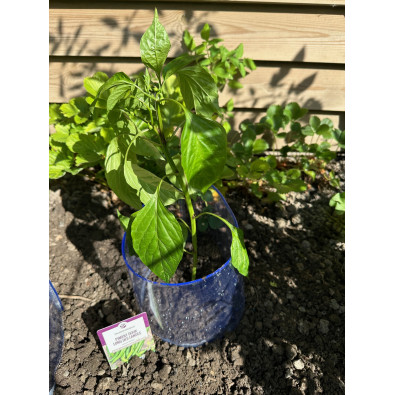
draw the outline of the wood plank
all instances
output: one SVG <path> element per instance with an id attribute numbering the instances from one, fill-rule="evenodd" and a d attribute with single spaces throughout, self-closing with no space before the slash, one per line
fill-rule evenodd
<path id="1" fill-rule="evenodd" d="M 216 3 L 236 3 L 259 4 L 282 4 L 305 5 L 331 6 L 339 5 L 344 6 L 345 4 L 345 0 L 172 0 L 172 2 L 183 2 Z M 169 0 L 156 0 L 160 2 L 168 1 Z M 133 0 L 120 0 L 123 1 L 135 1 Z"/>
<path id="2" fill-rule="evenodd" d="M 295 101 L 311 110 L 344 111 L 344 70 L 298 68 L 290 66 L 260 66 L 253 72 L 240 81 L 244 84 L 244 88 L 234 92 L 226 90 L 219 96 L 221 105 L 233 96 L 235 107 L 246 109 L 251 108 L 266 108 L 272 104 L 283 104 L 288 102 Z M 130 75 L 142 70 L 141 64 L 137 61 L 128 63 L 80 62 L 75 63 L 69 62 L 51 62 L 49 66 L 49 91 L 50 102 L 64 102 L 76 96 L 84 95 L 83 78 L 92 75 L 97 71 L 102 71 L 110 75 L 121 70 Z"/>
<path id="3" fill-rule="evenodd" d="M 207 21 L 212 27 L 212 36 L 223 38 L 225 47 L 232 49 L 241 43 L 244 43 L 244 55 L 255 60 L 336 63 L 344 64 L 344 17 L 343 12 L 332 11 L 331 7 L 319 8 L 315 11 L 298 6 L 282 7 L 245 5 L 239 7 L 210 4 L 200 4 L 196 10 L 196 4 L 178 3 L 157 3 L 160 20 L 168 32 L 172 45 L 169 56 L 174 57 L 182 52 L 182 33 L 187 28 L 198 41 L 200 29 Z M 156 3 L 133 3 L 129 2 L 105 3 L 92 2 L 87 5 L 76 5 L 76 8 L 70 8 L 70 3 L 62 3 L 54 1 L 49 12 L 50 54 L 58 56 L 93 56 L 140 57 L 139 43 L 141 36 L 150 25 L 153 17 L 153 7 Z"/>

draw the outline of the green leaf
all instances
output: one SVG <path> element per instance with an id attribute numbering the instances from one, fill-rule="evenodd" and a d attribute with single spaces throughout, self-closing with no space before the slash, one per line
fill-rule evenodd
<path id="1" fill-rule="evenodd" d="M 122 72 L 117 72 L 119 73 L 116 73 L 102 85 L 99 89 L 97 93 L 97 96 L 99 96 L 106 91 L 114 87 L 121 85 L 132 85 L 132 81 L 131 80 L 126 74 Z"/>
<path id="2" fill-rule="evenodd" d="M 141 203 L 135 190 L 129 186 L 125 179 L 124 172 L 124 158 L 130 139 L 119 136 L 112 140 L 108 147 L 105 161 L 106 177 L 108 185 L 120 199 L 130 206 L 136 209 L 141 208 Z"/>
<path id="3" fill-rule="evenodd" d="M 218 96 L 217 86 L 209 73 L 199 66 L 191 66 L 178 70 L 176 74 L 178 78 L 181 92 L 187 107 L 190 110 L 195 108 L 197 114 L 200 114 L 204 116 L 210 117 L 215 113 L 219 113 Z"/>
<path id="4" fill-rule="evenodd" d="M 308 110 L 304 108 L 300 108 L 299 104 L 294 102 L 287 104 L 284 110 L 284 113 L 288 113 L 290 116 L 291 120 L 296 120 L 303 117 L 308 111 Z"/>
<path id="5" fill-rule="evenodd" d="M 242 43 L 240 44 L 239 44 L 237 48 L 235 50 L 235 54 L 236 58 L 240 59 L 243 55 L 244 48 Z"/>
<path id="6" fill-rule="evenodd" d="M 249 260 L 246 248 L 244 242 L 244 238 L 243 231 L 239 228 L 233 225 L 223 218 L 209 212 L 207 214 L 215 217 L 219 219 L 226 224 L 231 231 L 232 235 L 231 254 L 231 262 L 234 267 L 244 276 L 248 276 Z"/>
<path id="7" fill-rule="evenodd" d="M 207 42 L 211 45 L 216 46 L 219 42 L 223 42 L 224 40 L 219 38 L 215 38 L 208 41 L 210 42 Z"/>
<path id="8" fill-rule="evenodd" d="M 79 154 L 79 164 L 84 163 L 96 162 L 101 159 L 106 154 L 107 145 L 103 138 L 99 135 L 89 134 L 73 133 L 67 138 L 66 143 L 67 147 L 73 152 Z"/>
<path id="9" fill-rule="evenodd" d="M 206 22 L 204 26 L 202 29 L 200 34 L 202 39 L 206 41 L 208 41 L 210 36 L 210 27 Z"/>
<path id="10" fill-rule="evenodd" d="M 158 76 L 160 75 L 161 71 L 171 47 L 170 41 L 165 29 L 158 19 L 158 14 L 156 8 L 155 10 L 154 20 L 151 25 L 143 35 L 140 41 L 140 48 L 141 58 L 144 64 L 155 71 Z"/>
<path id="11" fill-rule="evenodd" d="M 321 122 L 321 126 L 322 125 L 324 124 L 330 126 L 328 127 L 332 129 L 333 127 L 334 126 L 332 121 L 328 118 L 324 118 Z"/>
<path id="12" fill-rule="evenodd" d="M 259 184 L 255 182 L 251 184 L 251 189 L 255 196 L 259 198 L 262 198 L 263 194 L 261 190 L 260 189 Z"/>
<path id="13" fill-rule="evenodd" d="M 65 117 L 70 118 L 78 114 L 79 112 L 78 108 L 71 102 L 69 103 L 65 103 L 60 106 L 60 110 Z"/>
<path id="14" fill-rule="evenodd" d="M 56 123 L 57 120 L 62 118 L 62 115 L 59 108 L 60 107 L 59 104 L 50 104 L 49 107 L 49 118 L 50 116 L 49 124 L 53 124 Z"/>
<path id="15" fill-rule="evenodd" d="M 335 210 L 341 212 L 345 212 L 345 192 L 341 192 L 343 193 L 336 193 L 330 200 L 329 204 L 330 206 L 335 208 Z"/>
<path id="16" fill-rule="evenodd" d="M 182 166 L 190 186 L 204 192 L 221 176 L 226 160 L 226 148 L 227 144 L 226 133 L 223 127 L 218 123 L 187 111 L 185 114 L 186 121 L 181 136 L 181 148 Z"/>
<path id="17" fill-rule="evenodd" d="M 217 75 L 219 77 L 227 79 L 233 79 L 232 75 L 231 75 L 226 67 L 223 63 L 218 63 L 213 69 L 213 73 Z"/>
<path id="18" fill-rule="evenodd" d="M 151 199 L 161 181 L 161 179 L 149 171 L 139 166 L 131 160 L 127 160 L 124 165 L 124 175 L 127 183 L 135 190 L 136 190 L 139 197 L 143 204 L 147 204 Z M 160 190 L 160 196 L 165 206 L 173 203 L 183 197 L 180 191 L 167 182 L 163 181 Z"/>
<path id="19" fill-rule="evenodd" d="M 252 172 L 265 172 L 271 170 L 271 167 L 267 160 L 264 160 L 267 158 L 258 158 L 251 163 L 250 170 Z"/>
<path id="20" fill-rule="evenodd" d="M 283 119 L 283 110 L 281 106 L 279 105 L 272 105 L 268 108 L 267 113 L 267 119 L 271 121 L 272 127 L 273 130 L 277 131 L 282 127 Z"/>
<path id="21" fill-rule="evenodd" d="M 193 38 L 187 30 L 185 30 L 183 36 L 183 40 L 185 44 L 190 51 L 193 51 L 196 46 L 196 45 Z"/>
<path id="22" fill-rule="evenodd" d="M 227 179 L 233 177 L 235 174 L 233 170 L 227 166 L 225 165 L 222 173 L 220 177 L 222 179 Z"/>
<path id="23" fill-rule="evenodd" d="M 321 136 L 325 138 L 326 139 L 330 139 L 332 136 L 331 128 L 326 124 L 321 124 L 317 130 L 316 133 Z"/>
<path id="24" fill-rule="evenodd" d="M 338 129 L 333 129 L 332 131 L 332 135 L 334 139 L 338 142 L 339 147 L 344 148 L 345 148 L 345 131 L 341 131 Z"/>
<path id="25" fill-rule="evenodd" d="M 61 168 L 57 166 L 51 165 L 49 165 L 49 178 L 52 179 L 56 179 L 60 178 L 66 174 L 66 171 Z"/>
<path id="26" fill-rule="evenodd" d="M 96 72 L 93 77 L 88 77 L 84 78 L 84 86 L 87 92 L 91 94 L 92 96 L 96 96 L 101 86 L 108 80 L 108 76 L 104 73 L 100 72 Z"/>
<path id="27" fill-rule="evenodd" d="M 309 170 L 303 170 L 303 172 L 307 175 L 312 178 L 313 182 L 315 180 L 316 176 L 316 175 L 315 171 Z"/>
<path id="28" fill-rule="evenodd" d="M 235 80 L 230 80 L 232 81 L 229 81 L 228 86 L 232 89 L 236 89 L 234 90 L 238 89 L 243 88 L 243 86 L 240 82 Z"/>
<path id="29" fill-rule="evenodd" d="M 133 247 L 133 241 L 131 235 L 131 226 L 138 212 L 133 213 L 130 217 L 129 217 L 122 215 L 117 209 L 117 215 L 119 220 L 121 224 L 126 233 L 126 242 L 128 246 L 129 251 L 129 255 L 136 255 L 135 251 Z"/>
<path id="30" fill-rule="evenodd" d="M 248 276 L 249 260 L 246 248 L 244 242 L 244 237 L 243 232 L 241 229 L 231 225 L 232 238 L 231 251 L 231 261 L 233 266 L 244 276 Z"/>
<path id="31" fill-rule="evenodd" d="M 179 70 L 187 66 L 192 63 L 192 62 L 197 61 L 203 57 L 202 55 L 195 55 L 183 54 L 169 62 L 163 69 L 163 78 L 166 79 L 173 75 L 174 74 Z"/>
<path id="32" fill-rule="evenodd" d="M 68 157 L 63 151 L 56 151 L 49 150 L 49 178 L 56 179 L 62 177 L 68 169 L 70 169 L 73 163 L 72 158 Z"/>
<path id="33" fill-rule="evenodd" d="M 181 188 L 181 187 L 178 183 L 176 174 L 173 171 L 173 170 L 168 162 L 167 162 L 165 166 L 165 171 L 168 178 L 172 184 L 179 188 Z M 173 162 L 180 173 L 181 175 L 183 171 L 181 164 L 181 158 L 180 154 L 177 154 L 172 157 Z"/>
<path id="34" fill-rule="evenodd" d="M 301 129 L 301 133 L 305 136 L 314 136 L 314 132 L 311 126 L 309 125 L 307 125 L 302 128 Z"/>
<path id="35" fill-rule="evenodd" d="M 125 94 L 127 92 L 131 90 L 131 86 L 129 85 L 122 85 L 114 87 L 112 90 L 107 100 L 107 111 L 109 111 L 113 109 L 118 102 Z"/>
<path id="36" fill-rule="evenodd" d="M 256 66 L 253 60 L 248 58 L 245 58 L 244 61 L 245 66 L 249 68 L 249 69 L 253 71 L 254 70 L 256 69 Z"/>
<path id="37" fill-rule="evenodd" d="M 290 169 L 286 171 L 286 175 L 291 179 L 299 179 L 301 176 L 301 171 L 297 169 Z"/>
<path id="38" fill-rule="evenodd" d="M 234 102 L 232 97 L 226 104 L 226 108 L 228 112 L 231 112 L 234 108 Z"/>
<path id="39" fill-rule="evenodd" d="M 69 131 L 69 127 L 65 126 L 66 125 L 57 124 L 55 127 L 56 132 L 50 136 L 52 140 L 56 141 L 57 142 L 65 143 L 70 133 Z"/>
<path id="40" fill-rule="evenodd" d="M 309 121 L 309 123 L 312 128 L 314 132 L 316 132 L 320 125 L 320 119 L 316 116 L 312 116 Z"/>
<path id="41" fill-rule="evenodd" d="M 160 198 L 159 185 L 156 192 L 152 197 L 144 208 L 140 210 L 132 224 L 131 231 L 133 242 L 133 246 L 141 261 L 156 275 L 168 283 L 174 274 L 182 258 L 184 241 L 182 229 L 175 217 L 163 204 Z"/>

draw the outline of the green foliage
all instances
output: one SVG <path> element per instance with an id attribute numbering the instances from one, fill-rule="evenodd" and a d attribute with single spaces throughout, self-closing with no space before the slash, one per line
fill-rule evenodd
<path id="1" fill-rule="evenodd" d="M 184 169 L 189 185 L 193 188 L 200 190 L 204 193 L 219 178 L 218 175 L 222 173 L 226 160 L 226 133 L 222 126 L 216 122 L 188 111 L 186 117 L 181 139 L 181 164 Z"/>
<path id="2" fill-rule="evenodd" d="M 329 205 L 335 209 L 335 213 L 339 215 L 344 215 L 345 211 L 345 192 L 341 192 L 343 193 L 337 193 L 334 195 L 332 197 L 329 203 Z"/>
<path id="3" fill-rule="evenodd" d="M 248 74 L 246 69 L 255 70 L 256 66 L 252 59 L 242 58 L 244 49 L 242 43 L 235 50 L 229 50 L 224 46 L 218 44 L 224 40 L 217 38 L 210 39 L 211 27 L 206 23 L 199 34 L 202 40 L 201 44 L 196 45 L 195 40 L 188 31 L 184 31 L 183 41 L 190 53 L 196 56 L 206 55 L 199 60 L 199 64 L 209 72 L 217 85 L 219 91 L 222 91 L 226 85 L 233 89 L 239 89 L 243 85 L 238 81 L 240 77 L 244 77 Z"/>
<path id="4" fill-rule="evenodd" d="M 119 213 L 119 219 L 127 234 L 127 244 L 153 272 L 167 283 L 173 276 L 183 256 L 186 232 L 191 232 L 193 262 L 192 279 L 196 279 L 197 255 L 197 224 L 192 201 L 199 196 L 209 196 L 208 188 L 219 179 L 226 170 L 225 166 L 227 154 L 226 129 L 215 120 L 226 112 L 218 107 L 218 85 L 232 78 L 235 68 L 229 68 L 221 81 L 217 75 L 225 60 L 238 59 L 242 56 L 242 46 L 231 53 L 222 47 L 217 47 L 217 41 L 209 41 L 210 29 L 208 25 L 204 27 L 201 35 L 206 41 L 211 66 L 205 65 L 203 59 L 207 59 L 202 48 L 196 47 L 192 38 L 185 35 L 188 45 L 195 53 L 182 55 L 165 65 L 170 48 L 169 38 L 155 11 L 153 22 L 140 40 L 141 59 L 146 67 L 144 71 L 131 77 L 120 71 L 109 78 L 103 72 L 84 79 L 87 97 L 73 99 L 64 105 L 50 105 L 50 123 L 54 124 L 56 132 L 50 136 L 50 177 L 57 178 L 68 172 L 73 174 L 93 167 L 104 169 L 105 178 L 99 181 L 108 185 L 123 202 L 139 211 L 128 218 Z M 233 265 L 245 276 L 248 271 L 248 258 L 243 241 L 243 233 L 225 221 L 232 233 L 231 255 Z M 189 215 L 189 224 L 176 218 L 166 206 L 184 198 Z M 210 51 L 216 47 L 222 55 L 221 61 L 216 61 Z M 210 227 L 219 228 L 218 219 L 210 219 Z M 228 113 L 234 108 L 230 101 L 225 108 Z M 238 66 L 239 72 L 244 67 Z"/>
<path id="5" fill-rule="evenodd" d="M 339 189 L 340 185 L 339 181 L 333 172 L 326 169 L 327 163 L 336 157 L 336 153 L 333 149 L 331 142 L 335 141 L 338 149 L 344 147 L 344 139 L 345 133 L 334 128 L 332 121 L 326 118 L 321 120 L 318 116 L 312 116 L 307 124 L 302 125 L 300 119 L 307 114 L 307 110 L 302 108 L 296 103 L 289 103 L 284 107 L 277 105 L 273 105 L 268 108 L 266 114 L 258 123 L 253 123 L 247 120 L 240 123 L 240 139 L 232 144 L 229 149 L 226 164 L 231 171 L 226 176 L 228 188 L 244 184 L 257 198 L 263 198 L 268 201 L 276 201 L 285 200 L 288 193 L 292 191 L 301 192 L 307 189 L 311 183 L 319 179 L 327 183 L 335 189 Z M 270 152 L 277 149 L 277 143 L 278 139 L 283 139 L 285 144 L 279 151 L 280 156 L 275 156 Z M 292 160 L 288 159 L 288 152 L 294 152 L 299 154 Z M 305 142 L 307 137 L 311 139 L 310 143 Z"/>
<path id="6" fill-rule="evenodd" d="M 133 241 L 133 247 L 143 263 L 149 267 L 151 271 L 166 282 L 173 276 L 183 255 L 183 247 L 184 239 L 181 227 L 174 215 L 164 206 L 160 198 L 159 191 L 160 185 L 157 190 L 144 208 L 139 211 L 131 226 L 131 237 Z"/>
<path id="7" fill-rule="evenodd" d="M 144 64 L 149 68 L 155 71 L 159 79 L 159 77 L 171 46 L 169 38 L 162 24 L 159 22 L 157 10 L 155 9 L 154 19 L 151 26 L 148 29 L 143 35 L 140 42 L 140 46 L 141 58 Z"/>

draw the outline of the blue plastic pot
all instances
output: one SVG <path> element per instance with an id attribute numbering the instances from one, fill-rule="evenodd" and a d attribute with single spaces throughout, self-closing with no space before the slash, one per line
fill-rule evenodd
<path id="1" fill-rule="evenodd" d="M 49 395 L 53 394 L 55 386 L 55 373 L 61 358 L 64 339 L 62 316 L 63 306 L 55 289 L 49 280 Z"/>
<path id="2" fill-rule="evenodd" d="M 148 280 L 151 272 L 141 261 L 138 257 L 129 255 L 125 235 L 122 244 L 122 251 L 132 284 L 141 312 L 146 312 L 151 326 L 152 332 L 163 340 L 184 347 L 195 347 L 218 338 L 228 331 L 234 330 L 242 317 L 245 303 L 243 284 L 243 278 L 232 265 L 230 257 L 231 233 L 225 225 L 218 229 L 210 229 L 205 231 L 209 233 L 210 243 L 215 244 L 220 255 L 223 259 L 224 263 L 219 269 L 203 278 L 188 282 L 174 284 L 170 283 L 161 283 Z M 212 186 L 212 190 L 215 200 L 210 203 L 214 212 L 226 219 L 231 223 L 238 227 L 235 216 L 222 195 L 216 188 Z M 185 214 L 185 208 L 180 207 L 181 216 Z"/>

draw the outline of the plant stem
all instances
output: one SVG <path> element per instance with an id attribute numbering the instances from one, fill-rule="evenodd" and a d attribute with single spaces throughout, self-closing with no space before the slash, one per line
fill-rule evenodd
<path id="1" fill-rule="evenodd" d="M 197 231 L 196 220 L 193 206 L 191 198 L 186 183 L 183 178 L 172 159 L 167 147 L 167 142 L 160 128 L 158 132 L 165 157 L 172 169 L 181 187 L 183 194 L 184 194 L 187 207 L 190 218 L 191 225 L 190 229 L 191 233 L 193 249 L 192 281 L 196 280 L 197 258 Z M 158 115 L 160 114 L 160 110 L 158 106 Z"/>

